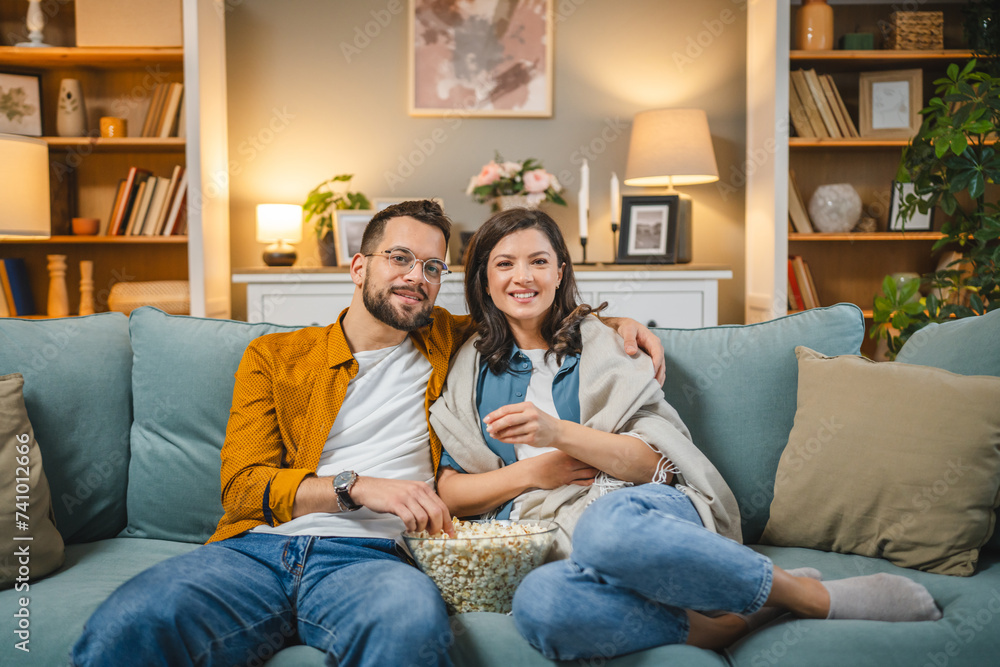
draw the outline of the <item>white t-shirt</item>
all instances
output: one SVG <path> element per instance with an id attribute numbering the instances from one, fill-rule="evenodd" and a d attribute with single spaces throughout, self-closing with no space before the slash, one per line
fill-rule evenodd
<path id="1" fill-rule="evenodd" d="M 349 382 L 344 399 L 320 457 L 316 475 L 332 477 L 345 470 L 353 470 L 362 476 L 422 481 L 433 486 L 434 479 L 425 407 L 425 393 L 433 369 L 408 337 L 396 347 L 353 353 L 359 365 L 358 375 Z M 252 532 L 281 534 L 400 539 L 400 533 L 406 529 L 403 521 L 392 513 L 378 513 L 363 507 L 353 512 L 341 513 L 311 513 L 277 526 L 257 526 Z"/>
<path id="2" fill-rule="evenodd" d="M 546 350 L 541 349 L 520 351 L 528 357 L 532 365 L 532 370 L 526 394 L 525 401 L 531 402 L 540 410 L 559 419 L 552 395 L 552 386 L 555 376 L 560 369 L 560 365 L 555 354 L 550 355 L 546 361 L 545 356 Z M 552 447 L 536 447 L 524 444 L 515 443 L 514 447 L 517 460 L 525 459 L 556 450 Z M 520 501 L 515 500 L 511 507 L 510 520 L 516 520 L 520 518 Z"/>

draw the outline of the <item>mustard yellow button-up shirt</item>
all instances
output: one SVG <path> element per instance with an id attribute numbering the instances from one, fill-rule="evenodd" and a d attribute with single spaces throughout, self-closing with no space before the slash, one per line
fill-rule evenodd
<path id="1" fill-rule="evenodd" d="M 249 343 L 237 371 L 231 411 L 221 455 L 222 502 L 225 513 L 209 542 L 230 538 L 259 525 L 276 525 L 289 521 L 298 486 L 307 475 L 315 473 L 330 430 L 341 407 L 349 381 L 358 373 L 358 365 L 348 346 L 340 322 L 346 309 L 336 322 L 324 328 L 310 327 L 295 331 L 265 335 Z M 441 394 L 451 358 L 470 333 L 471 321 L 468 316 L 455 317 L 442 308 L 434 308 L 432 324 L 409 334 L 414 344 L 433 366 L 425 396 L 425 413 Z M 440 460 L 442 446 L 429 424 L 432 459 L 435 471 Z"/>

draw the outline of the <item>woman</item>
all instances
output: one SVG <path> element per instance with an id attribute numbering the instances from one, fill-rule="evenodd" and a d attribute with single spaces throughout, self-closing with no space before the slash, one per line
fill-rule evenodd
<path id="1" fill-rule="evenodd" d="M 443 395 L 431 409 L 431 422 L 445 449 L 438 475 L 438 492 L 453 514 L 555 520 L 571 538 L 556 543 L 557 560 L 537 569 L 523 581 L 514 599 L 514 619 L 521 634 L 550 659 L 606 658 L 675 642 L 716 649 L 727 646 L 753 628 L 788 610 L 801 617 L 891 620 L 936 620 L 941 615 L 925 588 L 903 577 L 884 574 L 822 583 L 816 570 L 783 571 L 765 557 L 740 544 L 739 513 L 734 496 L 716 469 L 694 445 L 676 411 L 665 402 L 647 359 L 627 356 L 614 333 L 601 324 L 588 306 L 577 306 L 572 261 L 557 225 L 541 211 L 517 209 L 495 214 L 475 233 L 467 253 L 466 296 L 478 332 L 455 356 Z"/>

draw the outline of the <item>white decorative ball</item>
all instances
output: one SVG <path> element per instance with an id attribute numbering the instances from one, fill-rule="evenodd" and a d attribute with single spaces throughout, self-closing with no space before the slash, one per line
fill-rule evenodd
<path id="1" fill-rule="evenodd" d="M 809 202 L 808 209 L 813 226 L 819 232 L 830 233 L 849 232 L 859 221 L 862 211 L 862 202 L 860 196 L 852 185 L 845 183 L 823 185 L 818 187 Z"/>

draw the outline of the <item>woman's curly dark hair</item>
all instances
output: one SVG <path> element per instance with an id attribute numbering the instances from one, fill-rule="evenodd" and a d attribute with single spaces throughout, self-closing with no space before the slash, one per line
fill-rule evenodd
<path id="1" fill-rule="evenodd" d="M 509 234 L 525 229 L 536 228 L 546 235 L 556 254 L 556 264 L 563 267 L 563 275 L 552 305 L 542 325 L 541 334 L 549 346 L 547 354 L 555 353 L 560 364 L 567 354 L 579 354 L 582 347 L 579 327 L 581 320 L 591 313 L 597 314 L 608 305 L 603 303 L 595 309 L 577 302 L 578 293 L 571 259 L 561 231 L 551 217 L 539 210 L 515 208 L 494 215 L 479 228 L 470 241 L 466 259 L 465 286 L 466 298 L 480 337 L 474 344 L 493 373 L 500 374 L 508 369 L 509 356 L 514 344 L 514 337 L 503 312 L 498 309 L 488 294 L 488 271 L 490 254 L 499 242 Z"/>

